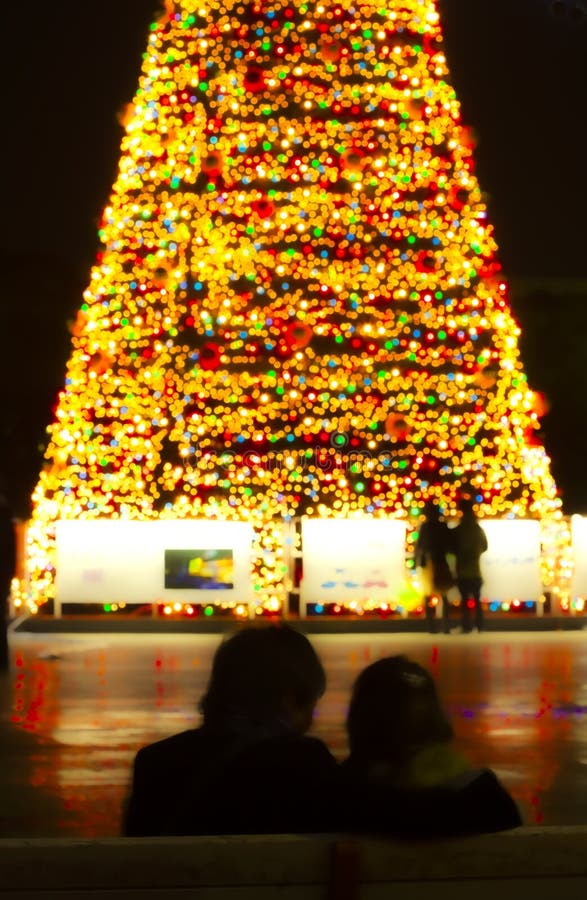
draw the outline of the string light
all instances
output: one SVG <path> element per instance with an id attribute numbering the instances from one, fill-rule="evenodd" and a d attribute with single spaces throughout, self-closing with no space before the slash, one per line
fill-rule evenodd
<path id="1" fill-rule="evenodd" d="M 253 590 L 257 613 L 278 613 L 284 600 L 287 570 L 282 523 L 294 516 L 418 517 L 426 499 L 440 499 L 450 513 L 463 493 L 473 498 L 481 516 L 535 516 L 550 524 L 561 521 L 560 501 L 537 432 L 544 406 L 528 386 L 518 353 L 519 329 L 512 316 L 493 233 L 474 169 L 474 135 L 462 124 L 459 103 L 450 84 L 438 12 L 433 0 L 285 2 L 167 0 L 163 16 L 152 27 L 137 94 L 124 112 L 120 167 L 99 231 L 102 244 L 72 334 L 72 350 L 41 476 L 35 492 L 27 558 L 32 603 L 53 597 L 55 569 L 54 526 L 58 518 L 207 518 L 250 521 L 255 527 Z"/>

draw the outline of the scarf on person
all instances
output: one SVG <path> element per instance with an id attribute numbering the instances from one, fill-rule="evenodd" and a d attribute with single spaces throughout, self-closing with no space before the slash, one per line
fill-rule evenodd
<path id="1" fill-rule="evenodd" d="M 369 770 L 369 779 L 373 781 L 387 784 L 397 788 L 406 790 L 421 789 L 442 786 L 472 771 L 470 764 L 464 756 L 457 751 L 448 743 L 437 743 L 419 749 L 401 766 L 391 762 L 381 762 L 373 763 Z"/>

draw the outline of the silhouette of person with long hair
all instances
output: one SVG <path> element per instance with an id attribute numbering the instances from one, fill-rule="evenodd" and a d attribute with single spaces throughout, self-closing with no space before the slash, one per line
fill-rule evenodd
<path id="1" fill-rule="evenodd" d="M 428 837 L 489 832 L 513 828 L 521 824 L 520 814 L 512 798 L 490 769 L 474 769 L 454 746 L 452 726 L 440 702 L 433 678 L 423 667 L 404 656 L 391 656 L 379 660 L 363 670 L 354 684 L 347 720 L 350 754 L 342 765 L 345 783 L 342 793 L 347 797 L 347 823 L 349 830 L 392 834 L 405 837 Z"/>
<path id="2" fill-rule="evenodd" d="M 446 556 L 450 550 L 450 531 L 446 523 L 441 520 L 440 508 L 431 500 L 425 505 L 425 519 L 421 526 L 416 546 L 416 565 L 423 570 L 426 584 L 425 589 L 425 611 L 430 633 L 436 633 L 436 615 L 435 598 L 440 598 L 442 607 L 441 612 L 444 633 L 450 633 L 450 606 L 447 594 L 454 581 Z"/>

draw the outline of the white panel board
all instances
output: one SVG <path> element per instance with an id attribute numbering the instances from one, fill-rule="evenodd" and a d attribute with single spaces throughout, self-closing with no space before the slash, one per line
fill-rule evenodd
<path id="1" fill-rule="evenodd" d="M 572 597 L 587 597 L 587 517 L 583 517 L 575 514 L 571 519 L 571 528 L 574 569 L 571 587 L 571 593 Z"/>
<path id="2" fill-rule="evenodd" d="M 321 519 L 305 518 L 302 523 L 303 573 L 301 588 L 301 599 L 304 606 L 310 603 L 342 603 L 371 601 L 388 602 L 396 600 L 405 582 L 405 547 L 406 525 L 403 520 L 381 519 Z"/>
<path id="3" fill-rule="evenodd" d="M 75 521 L 63 520 L 57 523 L 56 595 L 58 604 L 71 603 L 104 603 L 119 602 L 144 604 L 171 601 L 195 603 L 240 602 L 247 604 L 251 598 L 251 552 L 253 536 L 252 528 L 247 523 L 200 520 L 165 520 L 141 521 L 96 519 Z"/>
<path id="4" fill-rule="evenodd" d="M 481 568 L 484 581 L 482 591 L 482 597 L 494 601 L 529 600 L 538 601 L 542 593 L 540 570 L 540 523 L 535 520 L 503 520 L 483 519 L 479 523 L 485 532 L 488 540 L 488 550 L 481 558 Z"/>

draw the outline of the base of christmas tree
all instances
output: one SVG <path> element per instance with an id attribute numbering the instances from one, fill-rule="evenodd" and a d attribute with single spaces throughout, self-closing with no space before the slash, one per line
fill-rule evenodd
<path id="1" fill-rule="evenodd" d="M 135 609 L 131 615 L 123 612 L 105 613 L 96 609 L 83 615 L 68 612 L 58 619 L 48 611 L 38 615 L 20 618 L 13 623 L 12 630 L 19 633 L 52 634 L 66 633 L 71 634 L 101 633 L 120 634 L 222 634 L 233 631 L 238 624 L 233 617 L 225 615 L 191 615 L 184 614 L 154 615 L 150 608 Z M 305 618 L 290 615 L 257 617 L 265 623 L 283 621 L 308 634 L 368 634 L 387 633 L 428 635 L 429 625 L 423 613 L 400 617 L 371 614 L 362 616 L 346 614 L 331 615 L 326 610 L 323 614 L 311 615 Z M 484 633 L 579 631 L 587 627 L 587 618 L 584 613 L 570 612 L 563 614 L 548 613 L 537 615 L 535 610 L 486 613 Z M 433 638 L 450 639 L 461 632 L 459 619 L 456 614 L 451 623 L 451 635 L 437 634 Z M 437 620 L 437 631 L 441 632 L 441 621 Z"/>
<path id="2" fill-rule="evenodd" d="M 262 534 L 271 538 L 262 545 L 254 526 L 248 522 L 197 519 L 135 520 L 109 519 L 61 520 L 56 526 L 55 593 L 41 592 L 23 578 L 13 594 L 13 614 L 32 613 L 56 616 L 106 616 L 121 619 L 173 619 L 245 621 L 275 617 L 381 620 L 395 622 L 424 619 L 424 597 L 429 591 L 414 564 L 414 543 L 420 521 L 384 518 L 304 518 L 271 522 Z M 483 601 L 487 616 L 506 615 L 523 618 L 583 612 L 587 593 L 587 568 L 582 567 L 587 530 L 581 517 L 574 517 L 571 527 L 563 520 L 548 526 L 534 519 L 483 519 L 489 547 L 483 555 Z M 454 586 L 447 596 L 458 617 L 459 592 Z"/>
<path id="3" fill-rule="evenodd" d="M 113 519 L 67 520 L 56 523 L 56 596 L 37 597 L 26 589 L 25 578 L 13 595 L 14 615 L 32 612 L 61 619 L 62 615 L 135 621 L 142 619 L 238 622 L 276 617 L 312 620 L 389 622 L 399 624 L 425 620 L 423 595 L 427 593 L 413 564 L 414 525 L 401 519 L 340 519 L 302 518 L 273 526 L 273 546 L 263 554 L 264 584 L 256 580 L 252 566 L 256 537 L 250 523 L 190 519 L 141 521 Z M 581 564 L 587 533 L 582 517 L 573 517 L 572 526 L 563 521 L 546 529 L 540 521 L 527 519 L 483 520 L 490 546 L 483 558 L 484 585 L 482 597 L 486 615 L 529 619 L 552 615 L 582 614 L 585 608 L 585 576 Z M 459 594 L 455 586 L 447 593 L 454 615 L 458 615 Z"/>

